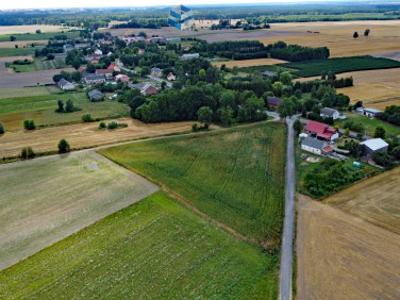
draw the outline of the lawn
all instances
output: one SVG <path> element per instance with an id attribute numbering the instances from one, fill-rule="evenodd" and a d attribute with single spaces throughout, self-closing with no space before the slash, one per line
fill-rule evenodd
<path id="1" fill-rule="evenodd" d="M 387 136 L 399 136 L 400 134 L 400 127 L 394 125 L 375 118 L 373 119 L 357 114 L 347 114 L 347 120 L 345 120 L 341 120 L 336 123 L 340 126 L 342 125 L 348 120 L 352 120 L 356 123 L 358 123 L 362 124 L 365 129 L 367 134 L 370 136 L 374 136 L 375 130 L 377 127 L 381 127 L 385 129 L 386 135 Z"/>
<path id="2" fill-rule="evenodd" d="M 74 38 L 79 37 L 80 32 L 78 31 L 72 31 L 68 32 L 52 32 L 32 33 L 12 34 L 6 34 L 0 35 L 0 42 L 6 41 L 10 41 L 10 36 L 12 36 L 16 37 L 16 41 L 24 41 L 47 40 L 57 35 L 65 35 L 69 38 Z"/>
<path id="3" fill-rule="evenodd" d="M 0 273 L 0 298 L 7 299 L 78 299 L 251 299 L 276 299 L 277 295 L 278 260 L 276 256 L 265 254 L 258 248 L 236 240 L 229 234 L 211 225 L 161 192 L 155 194 L 92 225 Z"/>
<path id="4" fill-rule="evenodd" d="M 7 267 L 96 221 L 149 195 L 158 189 L 155 185 L 100 156 L 94 152 L 76 152 L 64 157 L 55 156 L 0 166 L 0 229 L 0 269 Z M 4 299 L 1 295 L 2 288 L 0 283 L 0 298 Z"/>
<path id="5" fill-rule="evenodd" d="M 207 135 L 185 136 L 136 143 L 100 150 L 103 155 L 130 169 L 135 170 L 144 175 L 176 192 L 197 208 L 211 217 L 227 225 L 251 239 L 264 243 L 275 250 L 279 247 L 283 216 L 284 175 L 285 157 L 285 127 L 281 124 L 263 124 L 243 128 L 235 128 L 225 132 L 213 133 Z"/>
<path id="6" fill-rule="evenodd" d="M 0 122 L 4 124 L 7 130 L 15 131 L 22 128 L 22 124 L 25 119 L 33 119 L 37 126 L 42 126 L 57 125 L 69 123 L 80 122 L 82 115 L 89 113 L 95 118 L 116 118 L 128 115 L 129 109 L 125 104 L 114 101 L 107 100 L 102 102 L 94 103 L 89 101 L 84 92 L 74 92 L 70 93 L 64 93 L 33 96 L 27 96 L 15 98 L 0 99 Z M 63 100 L 64 104 L 70 98 L 78 108 L 83 110 L 72 113 L 56 113 L 57 103 L 58 100 Z"/>
<path id="7" fill-rule="evenodd" d="M 380 58 L 369 56 L 356 56 L 352 57 L 333 58 L 326 60 L 320 60 L 300 62 L 296 62 L 280 65 L 281 66 L 291 69 L 295 69 L 294 74 L 300 77 L 305 77 L 318 76 L 325 72 L 331 71 L 337 74 L 347 72 L 364 70 L 383 69 L 400 67 L 400 62 L 392 60 L 385 58 Z"/>

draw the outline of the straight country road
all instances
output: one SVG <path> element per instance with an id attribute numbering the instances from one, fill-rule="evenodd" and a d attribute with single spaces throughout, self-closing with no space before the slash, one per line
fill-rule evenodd
<path id="1" fill-rule="evenodd" d="M 285 207 L 285 215 L 281 250 L 280 271 L 279 294 L 279 300 L 292 300 L 292 291 L 293 249 L 295 202 L 295 163 L 294 140 L 295 136 L 293 126 L 293 124 L 296 118 L 292 117 L 290 118 L 286 118 L 286 122 L 288 130 L 287 137 L 287 151 L 286 174 Z"/>

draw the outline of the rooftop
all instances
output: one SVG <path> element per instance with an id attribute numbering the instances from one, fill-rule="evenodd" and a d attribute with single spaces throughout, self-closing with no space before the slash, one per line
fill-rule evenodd
<path id="1" fill-rule="evenodd" d="M 362 142 L 359 144 L 364 145 L 373 151 L 379 150 L 381 149 L 389 146 L 390 145 L 383 140 L 384 139 L 378 138 L 373 138 L 375 139 L 370 139 Z"/>

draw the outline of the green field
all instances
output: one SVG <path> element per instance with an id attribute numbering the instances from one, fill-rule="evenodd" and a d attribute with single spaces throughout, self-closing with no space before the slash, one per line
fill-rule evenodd
<path id="1" fill-rule="evenodd" d="M 277 299 L 277 258 L 264 253 L 258 248 L 236 240 L 229 234 L 216 228 L 162 193 L 157 193 L 136 204 L 118 212 L 19 263 L 0 273 L 0 298 L 7 299 L 162 299 Z"/>
<path id="2" fill-rule="evenodd" d="M 32 96 L 47 95 L 56 93 L 60 93 L 60 89 L 58 87 L 54 86 L 36 86 L 34 87 L 12 88 L 0 88 L 0 100 L 3 99 L 21 97 Z"/>
<path id="3" fill-rule="evenodd" d="M 80 229 L 151 194 L 158 189 L 155 185 L 100 156 L 94 152 L 76 152 L 64 157 L 55 156 L 37 159 L 31 161 L 0 165 L 0 209 L 1 213 L 0 224 L 0 270 L 42 249 Z M 0 299 L 4 299 L 1 295 L 1 286 L 2 280 L 0 280 Z"/>
<path id="4" fill-rule="evenodd" d="M 86 94 L 82 92 L 64 93 L 59 92 L 46 95 L 32 96 L 26 96 L 15 98 L 0 99 L 0 122 L 4 124 L 7 130 L 15 131 L 21 129 L 23 120 L 28 119 L 33 119 L 37 126 L 44 126 L 57 125 L 76 122 L 80 122 L 82 115 L 89 113 L 95 118 L 113 118 L 127 116 L 129 112 L 128 106 L 122 103 L 108 100 L 101 102 L 93 103 L 88 100 Z M 67 99 L 71 99 L 77 107 L 83 110 L 72 113 L 56 113 L 57 103 L 58 100 L 63 100 L 65 104 Z"/>
<path id="5" fill-rule="evenodd" d="M 249 238 L 263 242 L 275 250 L 279 246 L 283 215 L 284 176 L 285 156 L 285 128 L 282 124 L 272 123 L 268 124 L 264 123 L 245 128 L 236 128 L 223 133 L 216 133 L 203 136 L 177 137 L 130 144 L 106 149 L 101 151 L 105 156 L 130 169 L 135 170 L 162 184 L 182 196 L 193 205 L 214 219 L 228 225 Z"/>
<path id="6" fill-rule="evenodd" d="M 384 58 L 379 58 L 368 56 L 357 56 L 353 57 L 347 57 L 333 58 L 326 60 L 321 60 L 290 63 L 279 65 L 291 69 L 295 69 L 294 74 L 300 77 L 320 76 L 322 73 L 331 71 L 337 74 L 346 72 L 366 70 L 380 69 L 393 68 L 400 67 L 400 62 Z"/>
<path id="7" fill-rule="evenodd" d="M 374 136 L 375 130 L 377 127 L 381 127 L 385 128 L 386 136 L 399 136 L 400 134 L 400 127 L 394 125 L 375 118 L 372 119 L 365 116 L 360 115 L 355 113 L 353 114 L 347 114 L 347 120 L 341 120 L 337 122 L 337 125 L 341 126 L 342 125 L 348 120 L 352 120 L 356 123 L 358 123 L 362 124 L 366 131 L 366 134 L 370 136 Z"/>
<path id="8" fill-rule="evenodd" d="M 5 64 L 8 68 L 12 68 L 15 72 L 19 73 L 20 72 L 30 72 L 44 70 L 53 69 L 57 69 L 66 67 L 65 61 L 64 58 L 56 58 L 52 60 L 42 59 L 36 59 L 30 64 L 22 65 L 10 63 Z"/>
<path id="9" fill-rule="evenodd" d="M 65 35 L 69 38 L 74 38 L 79 37 L 79 31 L 72 31 L 68 32 L 46 32 L 37 34 L 37 33 L 12 34 L 8 34 L 0 35 L 0 42 L 6 41 L 10 41 L 10 36 L 12 36 L 16 37 L 16 41 L 22 41 L 47 40 L 57 35 Z"/>
<path id="10" fill-rule="evenodd" d="M 34 54 L 36 49 L 38 49 L 41 47 L 30 47 L 26 48 L 0 48 L 0 57 L 17 56 L 21 56 L 32 55 Z"/>

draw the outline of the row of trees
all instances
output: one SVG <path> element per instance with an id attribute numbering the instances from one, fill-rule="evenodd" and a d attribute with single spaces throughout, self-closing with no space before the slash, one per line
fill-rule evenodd
<path id="1" fill-rule="evenodd" d="M 36 154 L 31 147 L 24 147 L 21 151 L 20 157 L 24 160 L 31 159 L 32 159 L 37 156 L 36 155 Z M 65 139 L 61 139 L 58 144 L 58 153 L 63 154 L 63 153 L 67 153 L 71 151 L 70 145 L 69 144 Z"/>
<path id="2" fill-rule="evenodd" d="M 387 122 L 391 123 L 395 125 L 400 126 L 400 106 L 393 105 L 385 108 L 385 111 L 377 116 L 380 119 Z"/>
<path id="3" fill-rule="evenodd" d="M 326 47 L 311 48 L 298 45 L 287 45 L 284 41 L 280 41 L 273 44 L 267 45 L 266 49 L 270 55 L 274 58 L 281 59 L 293 62 L 303 61 L 310 60 L 324 60 L 329 58 L 330 52 L 328 48 Z"/>

